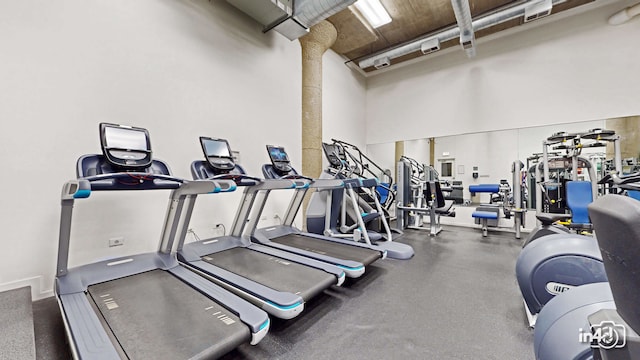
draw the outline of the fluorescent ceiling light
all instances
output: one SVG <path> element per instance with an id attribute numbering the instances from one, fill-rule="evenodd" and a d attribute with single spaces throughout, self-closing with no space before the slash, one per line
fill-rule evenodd
<path id="1" fill-rule="evenodd" d="M 355 4 L 356 7 L 360 12 L 366 19 L 373 28 L 376 28 L 386 24 L 392 21 L 390 16 L 384 7 L 380 2 L 380 0 L 358 0 Z"/>

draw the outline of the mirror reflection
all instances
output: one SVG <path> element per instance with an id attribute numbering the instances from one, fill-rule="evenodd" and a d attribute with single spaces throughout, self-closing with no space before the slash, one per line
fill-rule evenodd
<path id="1" fill-rule="evenodd" d="M 399 142 L 367 145 L 367 153 L 384 169 L 398 175 L 397 162 L 401 155 L 420 165 L 429 167 L 437 173 L 445 199 L 453 202 L 459 207 L 469 207 L 473 209 L 483 204 L 503 204 L 507 195 L 512 198 L 515 178 L 512 169 L 516 161 L 522 162 L 521 169 L 516 169 L 521 187 L 522 207 L 530 210 L 532 219 L 535 209 L 539 212 L 561 212 L 565 210 L 562 184 L 570 180 L 578 180 L 596 183 L 610 171 L 616 170 L 614 142 L 602 140 L 601 134 L 593 133 L 592 129 L 605 129 L 614 132 L 619 138 L 619 165 L 623 173 L 639 172 L 640 142 L 640 115 L 618 118 L 604 119 L 536 127 L 504 130 L 430 138 L 426 132 L 423 138 L 406 140 Z M 484 192 L 471 192 L 470 187 L 487 184 L 496 186 Z M 546 175 L 542 165 L 544 147 L 549 160 Z M 606 190 L 601 186 L 594 186 L 595 194 L 601 194 Z M 536 181 L 536 165 L 540 168 L 540 176 Z M 451 223 L 458 223 L 462 221 L 452 219 Z M 536 226 L 532 220 L 529 227 Z M 556 141 L 549 142 L 556 135 Z M 576 157 L 577 163 L 571 161 Z"/>

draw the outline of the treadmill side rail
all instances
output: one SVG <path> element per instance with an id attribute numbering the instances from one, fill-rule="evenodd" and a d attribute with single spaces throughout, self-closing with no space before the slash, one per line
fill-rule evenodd
<path id="1" fill-rule="evenodd" d="M 262 310 L 278 318 L 287 320 L 298 316 L 304 309 L 304 299 L 298 295 L 285 292 L 280 292 L 235 274 L 225 269 L 216 266 L 204 261 L 203 260 L 186 263 L 187 266 L 224 289 L 246 299 Z M 253 292 L 260 291 L 261 296 L 258 296 Z M 268 296 L 270 300 L 265 300 L 264 296 Z M 250 287 L 252 291 L 248 291 L 247 287 Z"/>
<path id="2" fill-rule="evenodd" d="M 264 331 L 263 330 L 269 327 L 269 319 L 267 314 L 241 298 L 215 285 L 208 280 L 181 266 L 168 270 L 174 275 L 192 286 L 209 297 L 214 299 L 220 304 L 236 314 L 244 323 L 250 327 L 253 336 Z"/>
<path id="3" fill-rule="evenodd" d="M 73 347 L 73 352 L 76 353 L 79 359 L 103 360 L 112 359 L 121 360 L 119 355 L 85 294 L 83 292 L 63 295 L 59 295 L 59 300 L 63 309 L 63 313 L 65 324 L 68 328 L 74 329 L 72 335 L 71 343 Z"/>
<path id="4" fill-rule="evenodd" d="M 281 250 L 254 243 L 249 248 L 252 250 L 278 257 L 304 265 L 325 271 L 326 272 L 332 274 L 336 277 L 336 286 L 341 286 L 345 280 L 345 274 L 343 270 L 337 266 L 320 261 L 295 254 L 286 252 Z"/>

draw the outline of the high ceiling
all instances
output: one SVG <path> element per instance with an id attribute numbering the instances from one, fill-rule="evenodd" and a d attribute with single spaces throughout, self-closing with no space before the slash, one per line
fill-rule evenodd
<path id="1" fill-rule="evenodd" d="M 391 16 L 392 22 L 375 29 L 371 28 L 356 9 L 352 6 L 328 18 L 338 31 L 338 38 L 332 49 L 357 65 L 361 60 L 418 39 L 427 37 L 449 28 L 457 26 L 451 0 L 380 0 Z M 506 8 L 522 4 L 527 1 L 491 0 L 469 0 L 471 15 L 474 21 L 479 18 Z M 475 32 L 475 37 L 478 38 L 524 24 L 523 16 L 520 17 L 500 23 L 485 29 Z M 553 6 L 551 16 L 556 13 L 594 1 L 595 0 L 569 0 Z M 417 57 L 424 56 L 421 51 L 417 50 L 391 60 L 391 66 Z M 460 45 L 458 38 L 439 43 L 441 49 Z M 377 70 L 373 65 L 362 69 L 366 72 L 371 72 Z"/>

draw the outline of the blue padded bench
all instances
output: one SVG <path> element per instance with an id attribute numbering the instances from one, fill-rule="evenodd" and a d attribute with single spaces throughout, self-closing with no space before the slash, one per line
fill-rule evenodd
<path id="1" fill-rule="evenodd" d="M 482 229 L 483 237 L 486 237 L 488 234 L 488 220 L 497 220 L 498 218 L 498 214 L 497 212 L 487 211 L 475 211 L 472 213 L 472 217 L 480 219 L 482 225 Z"/>
<path id="2" fill-rule="evenodd" d="M 476 193 L 498 193 L 500 190 L 500 185 L 498 184 L 480 184 L 476 185 L 470 185 L 469 187 L 469 191 L 472 195 Z"/>

